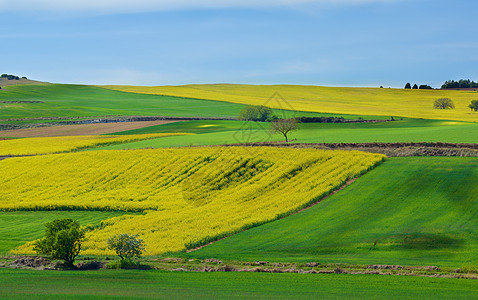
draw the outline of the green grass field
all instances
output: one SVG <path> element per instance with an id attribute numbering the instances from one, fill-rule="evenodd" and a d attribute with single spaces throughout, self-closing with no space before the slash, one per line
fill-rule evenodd
<path id="1" fill-rule="evenodd" d="M 58 218 L 71 218 L 79 222 L 82 226 L 91 225 L 98 225 L 103 220 L 125 214 L 121 212 L 80 211 L 19 211 L 17 212 L 0 212 L 0 255 L 7 254 L 8 251 L 13 249 L 30 241 L 43 237 L 46 223 Z"/>
<path id="2" fill-rule="evenodd" d="M 241 233 L 187 255 L 194 257 L 212 257 L 222 259 L 249 261 L 259 260 L 288 262 L 293 261 L 305 262 L 310 261 L 370 264 L 434 265 L 460 267 L 466 264 L 478 264 L 478 166 L 478 158 L 459 158 L 410 157 L 406 158 L 391 158 L 379 167 L 360 178 L 350 186 L 313 207 L 300 213 Z"/>
<path id="3" fill-rule="evenodd" d="M 0 101 L 44 101 L 44 103 L 27 103 L 1 104 L 0 119 L 17 118 L 64 117 L 106 116 L 110 115 L 131 116 L 140 115 L 149 116 L 154 115 L 188 117 L 235 117 L 244 105 L 175 97 L 151 95 L 144 95 L 114 91 L 94 86 L 49 84 L 47 85 L 30 85 L 12 86 L 7 89 L 0 91 Z"/>
<path id="4" fill-rule="evenodd" d="M 88 299 L 111 298 L 148 298 L 179 299 L 192 298 L 196 299 L 267 298 L 301 299 L 306 298 L 321 298 L 334 299 L 339 298 L 372 299 L 384 298 L 403 299 L 431 298 L 436 299 L 475 299 L 478 286 L 477 280 L 398 276 L 317 274 L 280 274 L 258 273 L 203 273 L 140 271 L 90 271 L 76 272 L 66 271 L 60 272 L 52 271 L 0 270 L 0 299 L 40 299 L 77 298 Z"/>
<path id="5" fill-rule="evenodd" d="M 440 142 L 463 143 L 478 143 L 478 124 L 473 123 L 432 120 L 404 119 L 403 121 L 371 123 L 322 124 L 314 123 L 300 124 L 300 130 L 290 133 L 289 138 L 301 143 L 318 143 L 363 142 Z M 270 135 L 268 129 L 269 123 L 230 121 L 188 121 L 148 127 L 140 129 L 122 132 L 117 134 L 132 134 L 178 132 L 189 132 L 197 134 L 192 136 L 184 136 L 168 137 L 155 140 L 135 142 L 108 147 L 103 149 L 130 149 L 154 147 L 172 147 L 196 145 L 210 145 L 251 142 L 274 141 L 283 141 L 283 136 L 278 134 Z"/>
<path id="6" fill-rule="evenodd" d="M 233 118 L 238 116 L 239 111 L 246 105 L 223 102 L 171 96 L 151 95 L 132 93 L 117 91 L 94 86 L 57 84 L 42 84 L 38 85 L 23 85 L 13 86 L 0 90 L 0 101 L 41 101 L 45 103 L 0 103 L 0 120 L 16 118 L 65 117 L 120 116 L 163 116 L 186 117 L 216 117 Z M 334 114 L 324 114 L 309 112 L 298 112 L 284 111 L 285 116 L 337 116 Z M 11 123 L 20 124 L 33 121 L 16 121 L 12 122 L 2 121 L 2 123 Z M 342 115 L 347 118 L 355 118 L 360 117 L 355 115 Z M 367 116 L 366 118 L 381 118 Z M 283 114 L 275 110 L 279 115 Z"/>

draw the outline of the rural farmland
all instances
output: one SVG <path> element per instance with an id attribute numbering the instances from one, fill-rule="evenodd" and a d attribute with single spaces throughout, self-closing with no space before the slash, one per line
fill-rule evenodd
<path id="1" fill-rule="evenodd" d="M 0 299 L 104 299 L 109 298 L 226 299 L 478 299 L 478 89 L 474 15 L 478 4 L 460 0 L 452 5 L 447 1 L 413 1 L 413 8 L 405 0 L 335 1 L 134 1 L 39 1 L 0 5 L 4 29 L 0 35 L 2 59 L 0 77 Z"/>

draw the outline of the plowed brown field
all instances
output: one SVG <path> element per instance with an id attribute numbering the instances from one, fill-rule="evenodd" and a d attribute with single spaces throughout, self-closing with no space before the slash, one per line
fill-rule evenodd
<path id="1" fill-rule="evenodd" d="M 130 130 L 175 122 L 178 122 L 175 120 L 159 120 L 157 121 L 127 122 L 105 123 L 73 125 L 66 125 L 46 127 L 42 127 L 18 129 L 0 131 L 0 136 L 5 137 L 47 137 L 66 136 L 89 135 L 94 135 L 109 134 L 122 131 Z"/>

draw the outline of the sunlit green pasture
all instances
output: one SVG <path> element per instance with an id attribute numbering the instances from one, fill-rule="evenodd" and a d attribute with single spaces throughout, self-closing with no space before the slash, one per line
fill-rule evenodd
<path id="1" fill-rule="evenodd" d="M 384 298 L 403 299 L 431 298 L 436 299 L 471 299 L 476 297 L 478 281 L 467 279 L 460 280 L 447 278 L 439 278 L 400 276 L 330 274 L 289 274 L 251 273 L 215 273 L 169 272 L 126 270 L 88 271 L 77 272 L 73 271 L 37 271 L 0 269 L 0 299 L 32 298 L 47 299 L 70 298 L 79 299 L 128 298 L 195 299 L 270 298 L 302 299 L 306 298 L 323 299 L 339 298 L 368 299 Z"/>
<path id="2" fill-rule="evenodd" d="M 439 142 L 462 143 L 478 143 L 478 124 L 474 123 L 433 120 L 405 119 L 400 121 L 372 123 L 329 124 L 311 123 L 300 124 L 300 129 L 289 134 L 289 140 L 300 143 L 331 143 L 354 142 Z M 270 123 L 231 121 L 187 121 L 155 126 L 123 132 L 116 134 L 135 134 L 165 132 L 189 132 L 197 134 L 192 136 L 184 136 L 170 137 L 154 140 L 137 142 L 107 147 L 101 149 L 129 149 L 153 147 L 172 147 L 239 143 L 273 141 L 283 141 L 284 137 L 279 134 L 271 135 L 269 131 Z"/>
<path id="3" fill-rule="evenodd" d="M 440 157 L 407 157 L 403 158 L 390 158 L 380 166 L 360 178 L 350 186 L 313 207 L 297 214 L 238 234 L 188 254 L 194 257 L 209 257 L 247 261 L 281 261 L 320 262 L 373 264 L 433 265 L 459 267 L 470 265 L 478 266 L 478 184 L 478 158 Z"/>

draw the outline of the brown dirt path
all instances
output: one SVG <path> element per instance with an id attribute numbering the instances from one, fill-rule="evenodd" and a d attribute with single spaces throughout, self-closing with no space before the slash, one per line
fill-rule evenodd
<path id="1" fill-rule="evenodd" d="M 45 137 L 68 136 L 91 135 L 96 135 L 107 134 L 129 130 L 137 129 L 152 126 L 181 121 L 179 120 L 158 120 L 156 121 L 123 122 L 107 123 L 84 124 L 78 125 L 66 125 L 46 127 L 41 127 L 18 129 L 0 131 L 0 136 L 9 137 Z"/>

